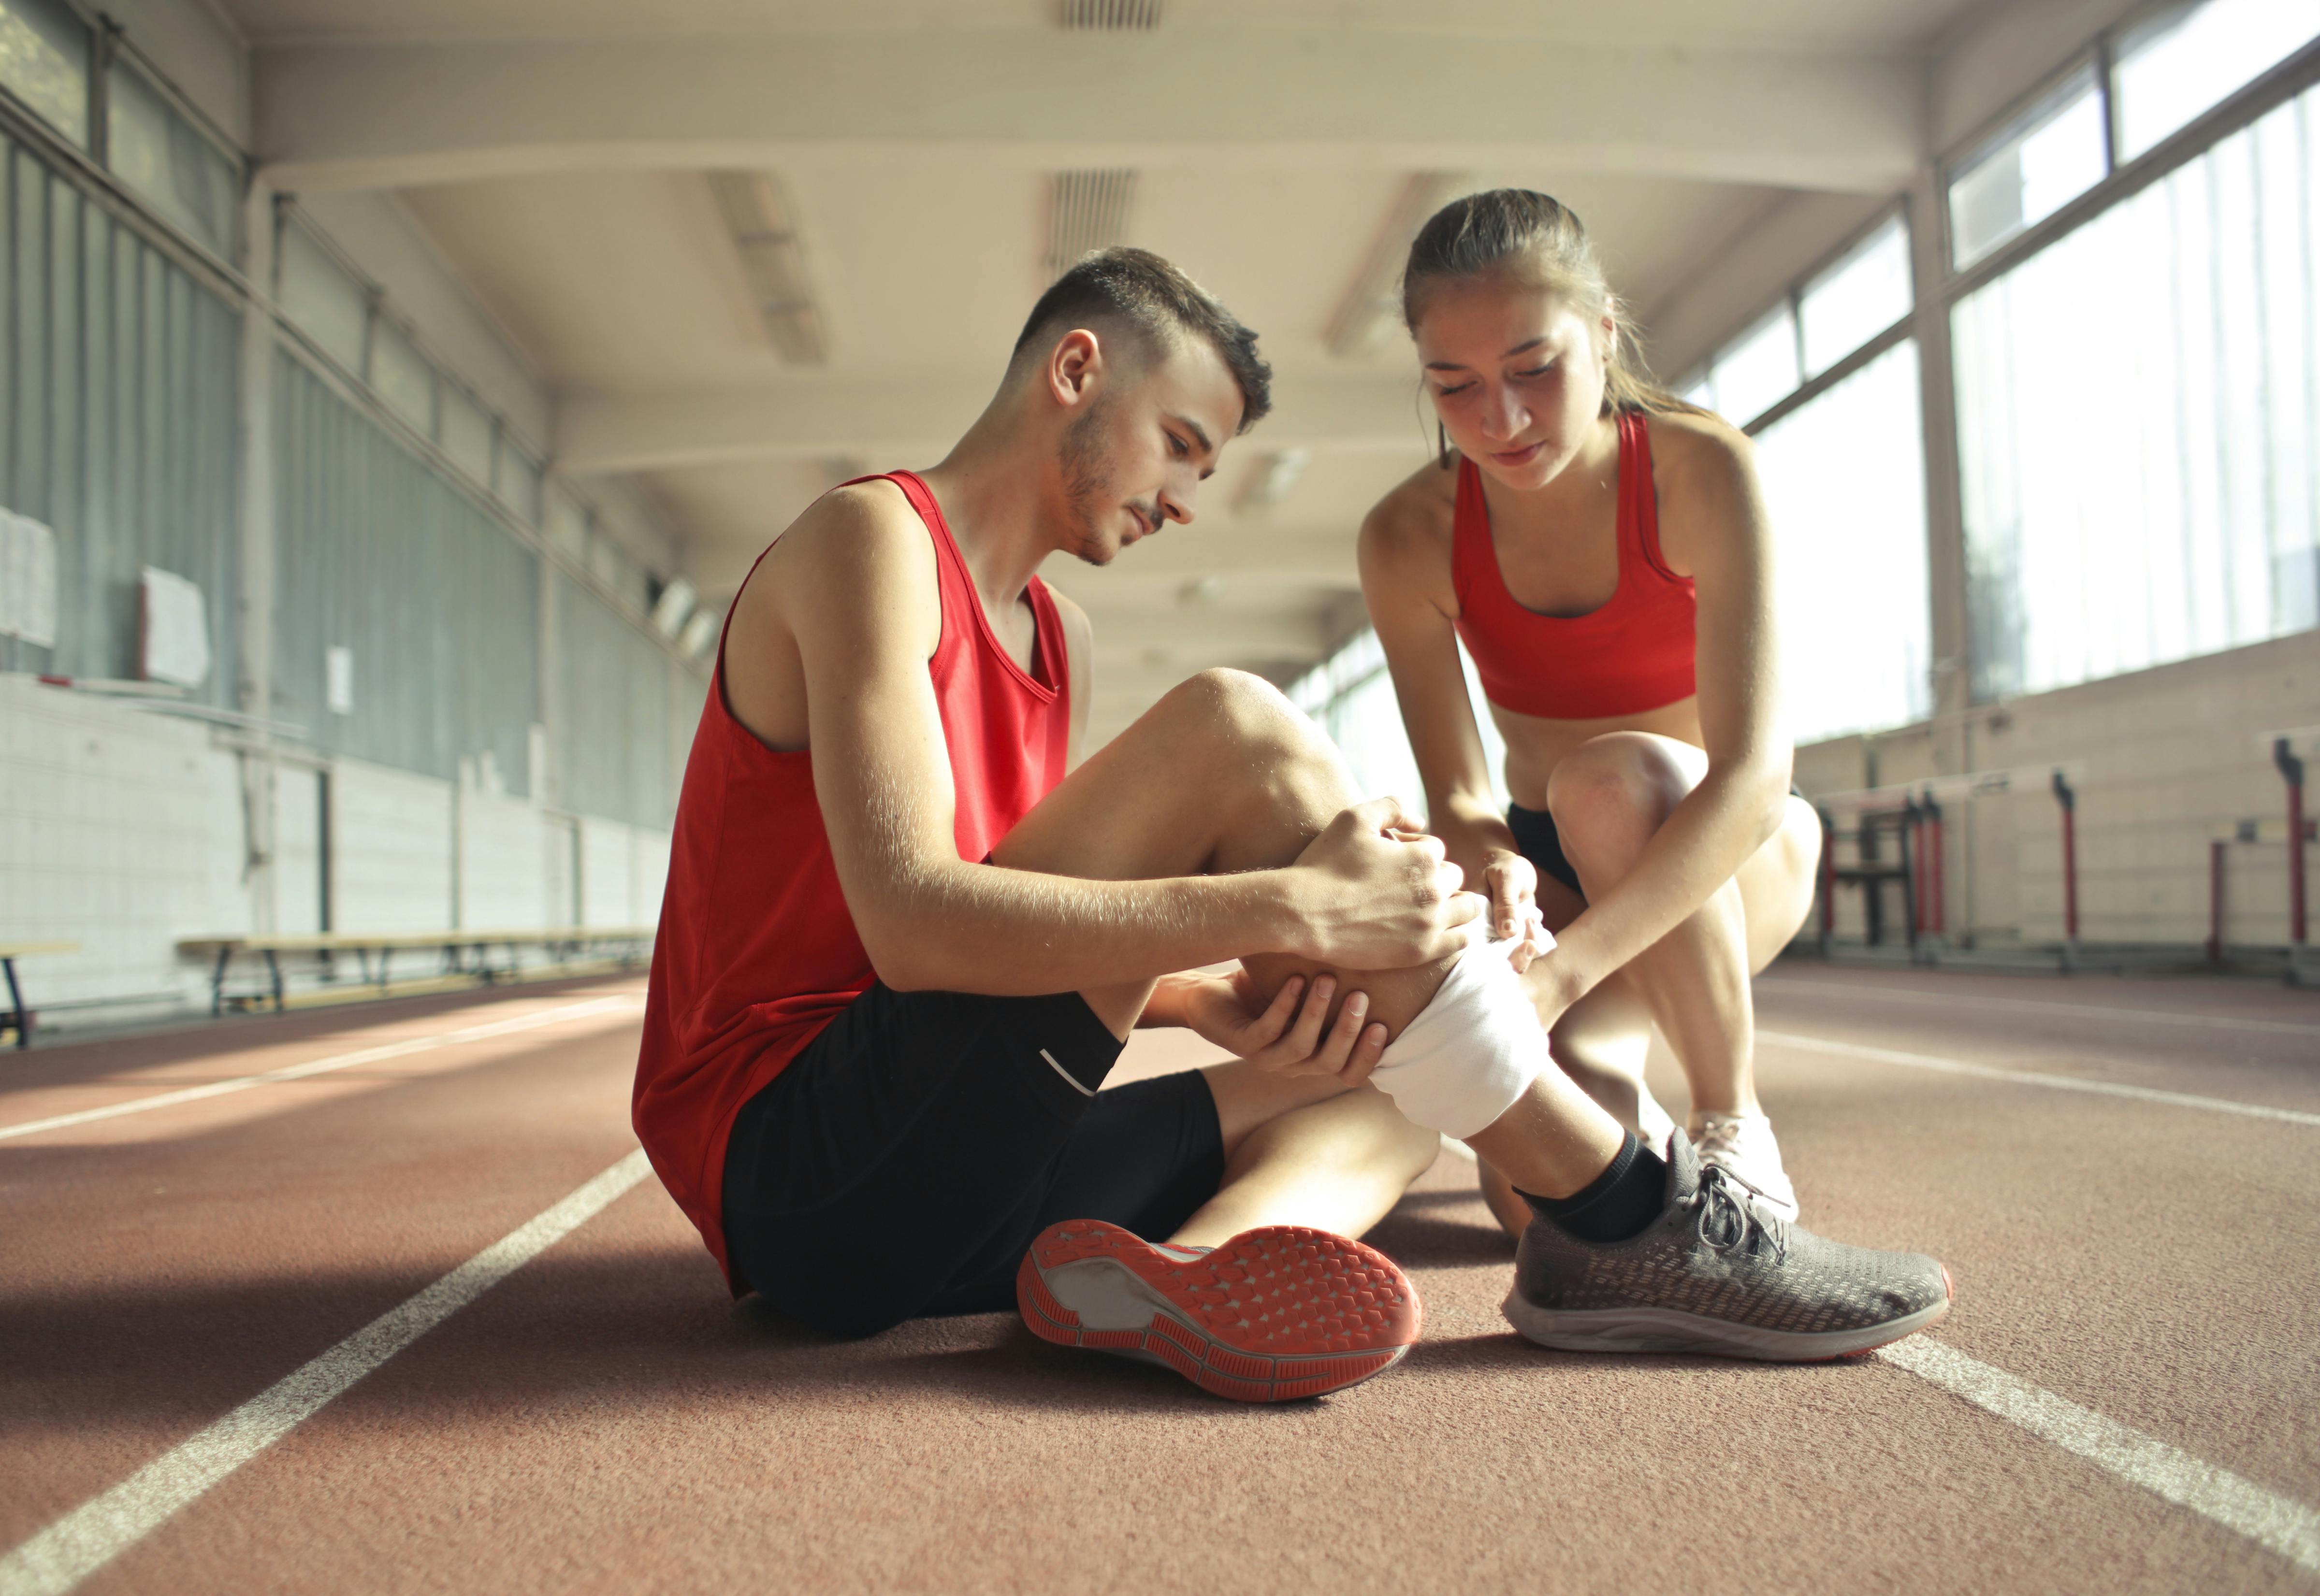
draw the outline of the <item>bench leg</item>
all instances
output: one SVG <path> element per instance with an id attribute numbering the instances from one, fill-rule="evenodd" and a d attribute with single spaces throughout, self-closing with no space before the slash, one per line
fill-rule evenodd
<path id="1" fill-rule="evenodd" d="M 378 986 L 382 996 L 387 992 L 389 986 L 389 969 L 392 949 L 381 947 L 380 953 Z"/>
<path id="2" fill-rule="evenodd" d="M 0 959 L 0 970 L 4 970 L 17 1032 L 16 1047 L 21 1050 L 28 1048 L 32 1023 L 23 1000 L 13 958 Z"/>
<path id="3" fill-rule="evenodd" d="M 284 1012 L 285 1006 L 283 981 L 276 952 L 269 948 L 266 952 L 273 1005 L 276 1014 Z"/>
<path id="4" fill-rule="evenodd" d="M 222 1011 L 222 989 L 231 957 L 231 948 L 222 948 L 213 974 L 213 1017 L 221 1017 Z"/>

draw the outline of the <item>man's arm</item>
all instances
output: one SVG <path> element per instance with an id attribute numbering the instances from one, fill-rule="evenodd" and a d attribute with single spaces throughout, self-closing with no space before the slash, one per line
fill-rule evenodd
<path id="1" fill-rule="evenodd" d="M 778 568 L 761 568 L 765 601 L 740 607 L 727 652 L 737 715 L 754 729 L 741 684 L 779 677 L 788 647 L 802 674 L 816 792 L 848 908 L 874 965 L 890 987 L 1019 996 L 1124 984 L 1254 952 L 1285 951 L 1346 967 L 1381 968 L 1424 963 L 1457 945 L 1437 886 L 1396 878 L 1383 855 L 1423 855 L 1382 838 L 1384 816 L 1350 811 L 1293 868 L 1147 881 L 1096 881 L 983 867 L 958 860 L 953 831 L 955 798 L 942 724 L 926 666 L 941 627 L 935 561 L 924 527 L 895 489 L 871 483 L 824 497 L 783 537 Z"/>

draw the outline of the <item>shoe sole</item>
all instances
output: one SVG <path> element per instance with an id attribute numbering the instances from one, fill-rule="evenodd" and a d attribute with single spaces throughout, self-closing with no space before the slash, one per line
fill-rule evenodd
<path id="1" fill-rule="evenodd" d="M 1210 1253 L 1185 1256 L 1155 1247 L 1120 1228 L 1095 1220 L 1054 1225 L 1033 1243 L 1018 1271 L 1018 1300 L 1023 1319 L 1032 1332 L 1055 1344 L 1104 1351 L 1164 1365 L 1216 1396 L 1244 1402 L 1283 1401 L 1325 1394 L 1366 1380 L 1399 1362 L 1418 1338 L 1423 1312 L 1414 1288 L 1391 1259 L 1355 1240 L 1307 1227 L 1273 1226 L 1243 1232 Z"/>
<path id="2" fill-rule="evenodd" d="M 1560 1312 L 1538 1308 L 1511 1292 L 1501 1307 L 1505 1317 L 1522 1336 L 1537 1344 L 1560 1350 L 1602 1352 L 1666 1352 L 1704 1354 L 1783 1363 L 1816 1362 L 1864 1355 L 1940 1322 L 1950 1312 L 1954 1291 L 1944 1266 L 1945 1295 L 1940 1303 L 1894 1320 L 1851 1330 L 1811 1333 L 1770 1330 L 1669 1309 L 1638 1308 Z"/>

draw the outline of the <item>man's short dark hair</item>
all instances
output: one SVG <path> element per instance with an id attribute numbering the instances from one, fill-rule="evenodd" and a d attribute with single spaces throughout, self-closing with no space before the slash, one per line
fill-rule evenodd
<path id="1" fill-rule="evenodd" d="M 1179 268 L 1151 251 L 1118 245 L 1084 257 L 1055 282 L 1036 303 L 1014 347 L 1014 359 L 1041 338 L 1107 320 L 1124 322 L 1162 349 L 1188 333 L 1205 339 L 1223 359 L 1241 392 L 1245 408 L 1238 430 L 1245 432 L 1270 411 L 1270 366 L 1256 352 L 1256 335 Z"/>

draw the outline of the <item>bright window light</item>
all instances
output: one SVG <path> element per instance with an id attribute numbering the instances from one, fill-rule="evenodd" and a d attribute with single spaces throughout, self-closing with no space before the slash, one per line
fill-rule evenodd
<path id="1" fill-rule="evenodd" d="M 1954 175 L 1949 189 L 1954 265 L 1965 267 L 2094 185 L 2106 175 L 2103 101 L 2090 68 L 2084 69 Z"/>
<path id="2" fill-rule="evenodd" d="M 2123 34 L 2118 42 L 2114 79 L 2119 102 L 2120 160 L 2133 159 L 2320 35 L 2320 0 L 2206 0 L 2203 4 L 2177 5 Z"/>
<path id="3" fill-rule="evenodd" d="M 2320 90 L 2310 90 L 1960 301 L 1953 320 L 1973 693 L 1980 700 L 2068 686 L 2313 628 L 2320 620 L 2320 166 L 2311 156 Z"/>
<path id="4" fill-rule="evenodd" d="M 368 379 L 372 387 L 385 403 L 421 435 L 433 437 L 435 431 L 435 372 L 405 333 L 383 318 L 374 330 Z"/>
<path id="5" fill-rule="evenodd" d="M 1713 359 L 1712 380 L 1719 413 L 1735 424 L 1744 425 L 1792 392 L 1801 383 L 1794 319 L 1785 304 L 1730 343 Z"/>
<path id="6" fill-rule="evenodd" d="M 1823 372 L 1907 315 L 1912 303 L 1908 231 L 1898 214 L 1805 287 L 1799 298 L 1805 373 L 1809 375 Z"/>
<path id="7" fill-rule="evenodd" d="M 77 146 L 86 148 L 88 31 L 68 7 L 56 0 L 0 0 L 0 84 Z"/>
<path id="8" fill-rule="evenodd" d="M 1906 339 L 1756 436 L 1755 455 L 1775 540 L 1782 698 L 1790 730 L 1799 742 L 1903 725 L 1931 714 L 1930 609 L 1917 344 Z"/>

